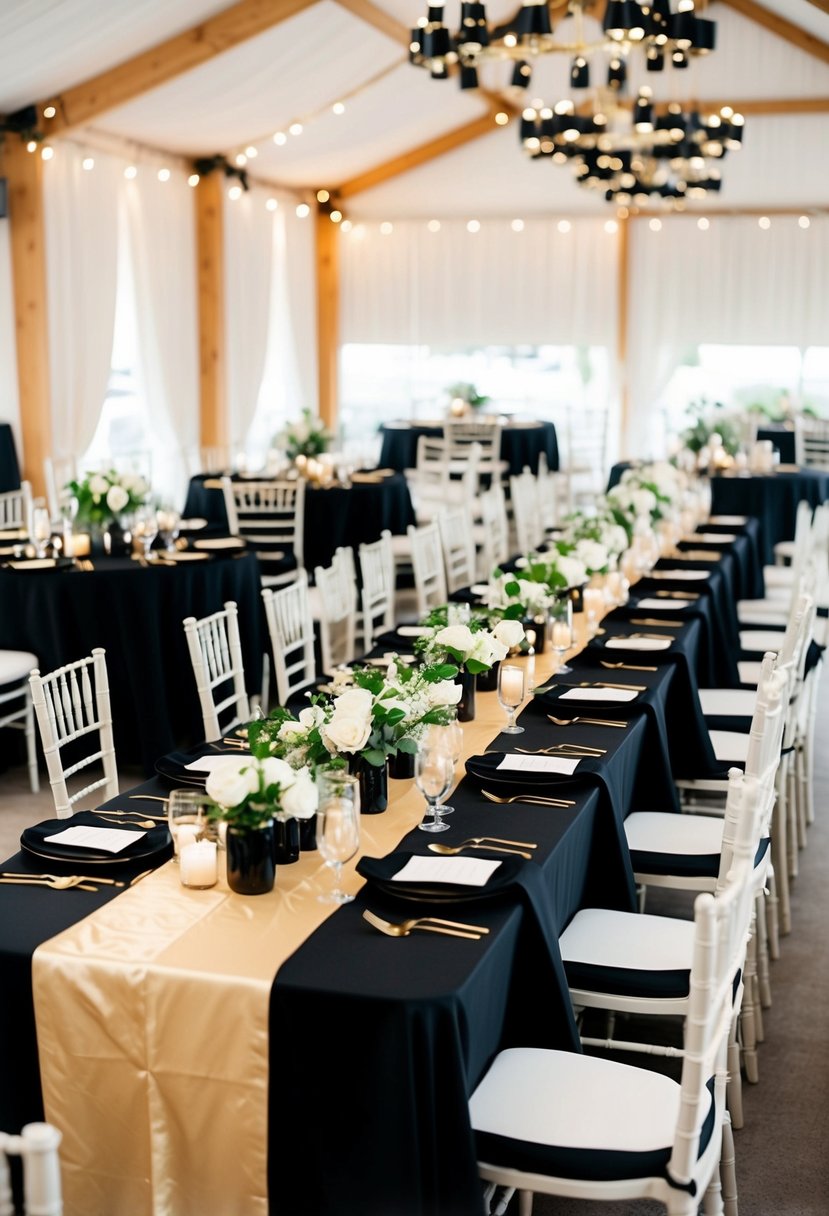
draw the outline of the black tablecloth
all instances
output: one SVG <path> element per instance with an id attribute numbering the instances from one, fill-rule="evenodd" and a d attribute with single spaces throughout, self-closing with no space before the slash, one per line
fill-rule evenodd
<path id="1" fill-rule="evenodd" d="M 793 426 L 784 424 L 771 424 L 758 428 L 756 437 L 758 441 L 769 439 L 780 454 L 780 462 L 784 464 L 794 464 L 796 460 L 796 449 L 795 434 Z"/>
<path id="2" fill-rule="evenodd" d="M 378 484 L 356 483 L 349 488 L 337 487 L 323 490 L 308 485 L 305 497 L 304 564 L 311 573 L 316 565 L 329 565 L 337 546 L 352 546 L 355 550 L 359 544 L 377 540 L 385 528 L 393 534 L 404 534 L 409 525 L 416 522 L 408 486 L 404 477 L 398 474 L 386 478 Z M 204 517 L 214 527 L 227 531 L 228 523 L 221 489 L 209 488 L 204 483 L 217 480 L 215 475 L 201 474 L 190 480 L 184 512 L 185 517 Z"/>
<path id="3" fill-rule="evenodd" d="M 502 429 L 501 446 L 501 459 L 508 463 L 510 475 L 519 475 L 525 466 L 529 466 L 533 472 L 537 472 L 539 454 L 544 451 L 550 470 L 559 469 L 559 455 L 555 426 L 548 421 L 539 424 L 515 425 L 506 426 Z M 443 427 L 401 423 L 381 426 L 382 444 L 379 466 L 400 470 L 416 467 L 417 441 L 421 436 L 440 437 L 443 433 Z"/>
<path id="4" fill-rule="evenodd" d="M 237 557 L 212 557 L 207 561 L 181 563 L 178 567 L 144 568 L 126 559 L 98 559 L 92 572 L 73 570 L 26 572 L 0 569 L 0 647 L 33 651 L 43 674 L 88 655 L 95 646 L 105 648 L 113 717 L 116 753 L 120 762 L 140 762 L 149 773 L 156 758 L 183 741 L 191 743 L 204 737 L 201 713 L 182 623 L 186 616 L 202 617 L 220 609 L 226 600 L 235 600 L 239 607 L 240 630 L 248 691 L 260 690 L 265 625 L 261 613 L 259 562 L 253 554 Z"/>
<path id="5" fill-rule="evenodd" d="M 20 488 L 20 474 L 14 438 L 10 423 L 0 423 L 0 493 Z"/>
<path id="6" fill-rule="evenodd" d="M 812 470 L 802 470 L 795 472 L 778 472 L 767 475 L 753 475 L 717 476 L 711 479 L 712 495 L 712 514 L 739 514 L 757 517 L 760 524 L 760 544 L 763 563 L 772 565 L 774 545 L 782 540 L 790 540 L 794 537 L 797 507 L 801 501 L 807 501 L 814 509 L 829 497 L 829 473 Z"/>

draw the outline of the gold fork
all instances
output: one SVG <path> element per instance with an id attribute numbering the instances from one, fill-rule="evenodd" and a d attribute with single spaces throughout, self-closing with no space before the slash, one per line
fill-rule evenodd
<path id="1" fill-rule="evenodd" d="M 444 845 L 437 843 L 430 843 L 427 847 L 433 852 L 442 855 L 454 855 L 462 853 L 466 849 L 480 849 L 492 852 L 497 852 L 521 857 L 527 860 L 532 859 L 532 854 L 526 851 L 487 844 L 465 843 L 455 846 Z"/>
<path id="2" fill-rule="evenodd" d="M 167 797 L 153 795 L 131 794 L 127 796 L 130 800 L 155 801 L 161 802 L 166 804 L 169 800 Z"/>
<path id="3" fill-rule="evenodd" d="M 558 726 L 567 726 L 578 723 L 625 729 L 629 723 L 620 721 L 599 719 L 588 717 L 576 716 L 572 718 L 562 719 L 549 714 L 547 716 L 549 721 Z"/>
<path id="4" fill-rule="evenodd" d="M 570 745 L 564 744 L 557 744 L 537 749 L 515 748 L 515 752 L 531 755 L 557 755 L 563 758 L 586 758 L 599 757 L 606 754 L 607 749 L 595 748 L 585 745 L 574 744 Z"/>
<path id="5" fill-rule="evenodd" d="M 575 800 L 561 799 L 540 795 L 526 795 L 504 796 L 497 795 L 482 788 L 481 793 L 487 800 L 500 805 L 506 805 L 516 803 L 527 803 L 557 807 L 569 807 L 575 805 Z"/>
<path id="6" fill-rule="evenodd" d="M 363 918 L 370 924 L 381 932 L 389 936 L 398 937 L 408 936 L 415 929 L 437 933 L 443 935 L 463 938 L 467 940 L 480 940 L 482 932 L 489 932 L 485 930 L 470 932 L 464 932 L 458 929 L 444 927 L 444 922 L 433 923 L 431 918 L 417 918 L 398 923 L 385 921 L 366 908 L 363 912 Z M 478 929 L 473 926 L 465 926 L 469 929 Z"/>
<path id="7" fill-rule="evenodd" d="M 41 874 L 35 875 L 28 873 L 23 873 L 3 871 L 1 877 L 24 879 L 35 878 L 57 882 L 62 885 L 65 877 L 51 874 Z M 126 884 L 122 881 L 99 876 L 74 875 L 68 877 L 79 882 L 90 882 L 121 887 Z"/>
<path id="8" fill-rule="evenodd" d="M 616 669 L 633 671 L 656 672 L 659 670 L 657 666 L 637 665 L 632 665 L 619 662 L 602 661 L 599 662 L 601 666 L 607 669 Z"/>
<path id="9" fill-rule="evenodd" d="M 47 887 L 58 890 L 63 890 L 73 888 L 89 891 L 97 891 L 98 887 L 84 883 L 81 877 L 75 876 L 60 877 L 56 876 L 37 876 L 29 875 L 23 878 L 0 875 L 0 883 L 11 885 L 33 885 L 37 887 Z"/>

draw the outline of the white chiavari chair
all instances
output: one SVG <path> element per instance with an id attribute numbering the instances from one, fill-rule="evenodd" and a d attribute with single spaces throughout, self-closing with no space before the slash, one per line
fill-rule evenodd
<path id="1" fill-rule="evenodd" d="M 481 451 L 477 443 L 470 444 L 462 459 L 450 460 L 449 443 L 446 439 L 422 436 L 418 439 L 416 469 L 405 471 L 418 524 L 430 523 L 439 511 L 449 506 L 466 506 L 474 510 L 478 486 L 478 473 Z"/>
<path id="2" fill-rule="evenodd" d="M 813 516 L 807 504 L 801 503 L 798 512 L 797 533 L 790 566 L 764 566 L 765 595 L 762 599 L 738 601 L 737 612 L 739 624 L 752 627 L 784 627 L 792 606 L 805 583 L 810 594 L 814 593 L 814 587 L 808 585 L 810 579 L 817 580 L 819 570 L 824 569 L 829 542 L 829 504 L 824 504 L 816 509 Z"/>
<path id="3" fill-rule="evenodd" d="M 33 710 L 28 676 L 37 663 L 37 657 L 30 652 L 11 650 L 0 650 L 0 730 L 7 727 L 23 731 L 26 739 L 28 768 L 31 792 L 39 792 L 39 780 Z"/>
<path id="4" fill-rule="evenodd" d="M 58 1129 L 48 1123 L 29 1123 L 22 1128 L 20 1135 L 12 1135 L 0 1132 L 0 1216 L 14 1216 L 15 1208 L 13 1203 L 8 1158 L 19 1157 L 23 1165 L 24 1216 L 62 1216 L 63 1209 L 59 1157 L 58 1152 L 62 1137 Z"/>
<path id="5" fill-rule="evenodd" d="M 290 698 L 313 684 L 317 676 L 314 648 L 314 626 L 309 603 L 307 573 L 302 569 L 293 584 L 275 591 L 268 588 L 263 589 L 262 596 L 273 657 L 279 704 L 286 707 Z"/>
<path id="6" fill-rule="evenodd" d="M 414 574 L 418 615 L 423 618 L 434 608 L 444 605 L 447 601 L 447 590 L 440 533 L 437 522 L 420 527 L 409 526 L 407 533 L 410 547 L 412 566 Z"/>
<path id="7" fill-rule="evenodd" d="M 34 670 L 30 676 L 30 687 L 57 817 L 65 818 L 70 816 L 76 803 L 101 788 L 105 800 L 114 797 L 119 793 L 105 652 L 102 648 L 94 648 L 91 656 L 64 666 L 45 676 Z M 99 762 L 104 774 L 70 796 L 66 780 Z M 64 747 L 84 740 L 96 750 L 64 768 L 61 752 Z"/>
<path id="8" fill-rule="evenodd" d="M 189 617 L 184 619 L 183 625 L 196 683 L 203 721 L 205 741 L 213 741 L 250 718 L 251 710 L 245 684 L 244 667 L 238 621 L 238 610 L 235 601 L 226 601 L 222 610 L 200 619 Z M 230 716 L 220 721 L 229 710 Z"/>
<path id="9" fill-rule="evenodd" d="M 480 541 L 481 563 L 480 574 L 484 580 L 488 580 L 493 570 L 508 560 L 510 555 L 509 540 L 509 527 L 504 493 L 501 484 L 494 484 L 480 495 L 481 524 L 476 527 L 476 535 Z"/>
<path id="10" fill-rule="evenodd" d="M 360 544 L 358 551 L 361 580 L 361 610 L 364 650 L 368 651 L 373 647 L 375 635 L 391 630 L 395 623 L 395 564 L 391 533 L 384 529 L 379 540 L 371 543 Z"/>
<path id="11" fill-rule="evenodd" d="M 31 527 L 32 508 L 33 504 L 30 482 L 23 480 L 19 489 L 0 493 L 0 530 L 21 530 L 29 534 Z"/>
<path id="12" fill-rule="evenodd" d="M 795 434 L 796 464 L 810 468 L 829 469 L 829 421 L 823 419 L 798 417 L 795 424 Z"/>
<path id="13" fill-rule="evenodd" d="M 450 595 L 461 588 L 470 586 L 476 579 L 476 551 L 471 514 L 467 509 L 461 508 L 440 511 L 437 518 L 444 561 L 447 591 Z"/>
<path id="14" fill-rule="evenodd" d="M 783 566 L 791 562 L 802 540 L 802 534 L 806 532 L 811 525 L 812 517 L 812 509 L 808 501 L 804 500 L 798 504 L 795 523 L 795 533 L 793 539 L 780 541 L 775 544 L 773 551 L 776 565 Z"/>
<path id="15" fill-rule="evenodd" d="M 671 1216 L 696 1216 L 703 1196 L 707 1213 L 722 1212 L 737 1216 L 732 1130 L 726 1104 L 728 1047 L 735 1009 L 735 983 L 744 955 L 751 905 L 750 885 L 745 879 L 751 863 L 734 866 L 728 886 L 716 898 L 707 892 L 697 896 L 690 946 L 685 950 L 689 973 L 681 1083 L 649 1069 L 571 1052 L 519 1047 L 500 1052 L 469 1101 L 482 1179 L 520 1191 L 519 1216 L 530 1216 L 533 1192 L 573 1198 L 629 1201 L 638 1197 L 659 1200 Z"/>
<path id="16" fill-rule="evenodd" d="M 470 455 L 473 445 L 477 445 L 479 450 L 477 457 L 478 483 L 476 490 L 480 489 L 481 478 L 500 480 L 509 467 L 507 462 L 501 459 L 502 426 L 496 422 L 459 419 L 449 419 L 444 428 L 444 436 L 448 443 L 448 457 L 451 462 L 466 462 Z"/>
<path id="17" fill-rule="evenodd" d="M 304 563 L 304 506 L 306 483 L 302 478 L 282 481 L 233 481 L 225 475 L 221 480 L 230 533 L 244 537 L 256 552 L 262 564 L 262 585 L 266 587 L 283 586 L 294 582 Z"/>
<path id="18" fill-rule="evenodd" d="M 321 654 L 323 671 L 329 673 L 353 660 L 356 652 L 357 610 L 357 595 L 352 548 L 338 548 L 329 567 L 316 566 L 315 571 L 315 584 L 319 598 L 321 633 Z"/>
<path id="19" fill-rule="evenodd" d="M 543 544 L 545 539 L 539 504 L 536 478 L 526 467 L 521 474 L 510 478 L 510 491 L 513 521 L 516 535 L 517 551 L 522 555 L 538 551 Z"/>
<path id="20" fill-rule="evenodd" d="M 546 534 L 557 531 L 561 526 L 563 519 L 571 508 L 570 482 L 567 474 L 560 471 L 550 472 L 545 453 L 541 452 L 539 456 L 537 478 L 537 494 L 542 526 Z"/>

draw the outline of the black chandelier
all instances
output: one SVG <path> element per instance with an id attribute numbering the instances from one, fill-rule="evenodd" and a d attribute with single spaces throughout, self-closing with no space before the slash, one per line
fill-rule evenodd
<path id="1" fill-rule="evenodd" d="M 696 15 L 693 0 L 679 0 L 677 11 L 672 11 L 670 0 L 609 0 L 605 10 L 601 39 L 587 42 L 582 25 L 590 0 L 570 0 L 565 16 L 574 16 L 572 41 L 562 41 L 554 34 L 548 0 L 525 1 L 512 20 L 496 29 L 488 27 L 484 4 L 462 0 L 459 28 L 454 35 L 444 23 L 444 6 L 430 5 L 425 19 L 411 33 L 410 62 L 429 70 L 434 79 L 445 79 L 456 72 L 462 89 L 477 88 L 479 67 L 488 61 L 512 62 L 511 89 L 527 90 L 532 82 L 534 64 L 540 56 L 553 53 L 570 55 L 570 85 L 574 96 L 583 93 L 585 102 L 563 99 L 550 106 L 539 99 L 523 109 L 520 124 L 520 143 L 531 159 L 549 159 L 556 163 L 571 163 L 578 183 L 589 188 L 603 190 L 607 200 L 622 204 L 645 202 L 654 197 L 681 206 L 684 199 L 699 197 L 722 186 L 717 162 L 741 144 L 745 120 L 726 105 L 716 114 L 702 116 L 696 108 L 673 102 L 656 106 L 649 87 L 641 87 L 632 106 L 626 97 L 628 62 L 632 54 L 643 54 L 646 72 L 687 69 L 691 60 L 715 50 L 716 22 Z M 597 79 L 597 61 L 606 61 L 606 73 L 601 83 Z"/>

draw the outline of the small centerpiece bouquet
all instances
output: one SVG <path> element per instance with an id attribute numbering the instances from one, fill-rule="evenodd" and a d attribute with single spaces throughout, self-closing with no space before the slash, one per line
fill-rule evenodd
<path id="1" fill-rule="evenodd" d="M 690 404 L 687 413 L 693 420 L 691 425 L 679 436 L 683 447 L 696 457 L 701 467 L 707 466 L 713 453 L 718 450 L 731 459 L 737 454 L 740 444 L 740 424 L 738 419 L 729 414 L 722 402 L 711 403 L 705 399 Z"/>
<path id="2" fill-rule="evenodd" d="M 455 664 L 460 674 L 461 697 L 458 701 L 458 720 L 463 721 L 473 720 L 475 716 L 475 697 L 476 677 L 488 671 L 507 656 L 512 648 L 519 645 L 525 636 L 522 624 L 516 619 L 502 619 L 490 630 L 482 617 L 476 617 L 467 624 L 450 624 L 433 629 L 429 634 L 417 640 L 415 647 L 427 661 L 443 661 Z"/>
<path id="3" fill-rule="evenodd" d="M 474 384 L 467 382 L 457 382 L 448 386 L 446 391 L 450 401 L 450 409 L 453 415 L 459 415 L 482 408 L 490 400 L 489 396 L 479 394 Z"/>
<path id="4" fill-rule="evenodd" d="M 300 456 L 308 458 L 315 458 L 327 451 L 332 440 L 332 434 L 319 417 L 313 415 L 311 409 L 304 409 L 299 419 L 287 424 L 276 437 L 275 444 L 284 449 L 288 457 L 293 460 Z"/>
<path id="5" fill-rule="evenodd" d="M 104 472 L 88 473 L 84 478 L 70 481 L 65 488 L 78 502 L 77 518 L 82 524 L 105 527 L 121 516 L 137 510 L 146 500 L 150 487 L 144 478 L 134 473 L 118 473 L 115 469 Z"/>

